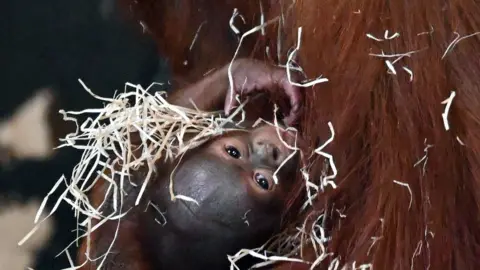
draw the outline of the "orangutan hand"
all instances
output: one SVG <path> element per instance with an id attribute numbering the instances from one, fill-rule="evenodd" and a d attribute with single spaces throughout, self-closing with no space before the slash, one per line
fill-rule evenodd
<path id="1" fill-rule="evenodd" d="M 239 105 L 235 95 L 239 94 L 241 96 L 254 94 L 260 92 L 265 92 L 273 96 L 279 95 L 284 95 L 289 101 L 290 107 L 290 111 L 285 113 L 286 116 L 284 120 L 288 124 L 292 124 L 298 119 L 300 111 L 300 107 L 303 97 L 298 86 L 291 85 L 288 79 L 286 69 L 272 66 L 260 61 L 251 59 L 239 59 L 233 62 L 231 70 L 233 81 L 233 90 L 230 86 L 225 100 L 225 111 L 228 115 L 233 108 Z M 297 74 L 292 74 L 292 80 L 295 80 Z M 228 65 L 224 68 L 228 70 Z"/>

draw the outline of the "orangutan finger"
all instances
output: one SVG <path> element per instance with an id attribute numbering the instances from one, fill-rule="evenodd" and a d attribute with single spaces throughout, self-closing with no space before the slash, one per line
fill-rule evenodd
<path id="1" fill-rule="evenodd" d="M 236 107 L 238 102 L 235 97 L 236 92 L 232 89 L 229 89 L 227 95 L 225 99 L 224 108 L 225 114 L 228 116 L 231 112 L 232 109 Z"/>
<path id="2" fill-rule="evenodd" d="M 302 102 L 302 95 L 299 88 L 289 83 L 290 82 L 286 79 L 282 79 L 281 83 L 284 90 L 284 92 L 289 100 L 290 104 L 290 111 L 287 117 L 285 117 L 285 121 L 289 123 L 292 123 L 297 120 L 299 113 L 300 110 L 300 106 Z"/>
<path id="3" fill-rule="evenodd" d="M 299 117 L 298 118 L 299 114 L 297 113 L 292 113 L 292 111 L 289 115 L 284 118 L 284 122 L 289 126 L 291 126 L 295 125 Z"/>

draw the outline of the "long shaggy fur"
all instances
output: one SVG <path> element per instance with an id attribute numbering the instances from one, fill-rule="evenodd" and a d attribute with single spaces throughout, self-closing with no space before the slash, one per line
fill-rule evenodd
<path id="1" fill-rule="evenodd" d="M 160 53 L 168 59 L 173 75 L 178 86 L 194 82 L 213 69 L 221 67 L 231 59 L 240 37 L 232 31 L 230 25 L 230 19 L 235 8 L 238 10 L 239 14 L 247 14 L 248 16 L 236 17 L 233 22 L 234 26 L 243 32 L 248 30 L 259 22 L 258 15 L 253 14 L 249 11 L 258 9 L 258 4 L 253 1 L 241 1 L 231 0 L 223 1 L 201 0 L 142 0 L 138 1 L 128 0 L 116 0 L 120 2 L 127 17 L 134 21 L 140 30 L 156 38 Z M 245 42 L 245 47 L 239 53 L 239 57 L 247 57 L 255 41 L 254 37 Z"/>
<path id="2" fill-rule="evenodd" d="M 338 172 L 336 179 L 338 189 L 327 189 L 317 200 L 316 210 L 334 213 L 328 216 L 329 233 L 332 238 L 328 245 L 328 251 L 334 254 L 318 267 L 325 270 L 334 257 L 340 258 L 342 263 L 372 263 L 374 269 L 480 269 L 480 170 L 480 34 L 460 41 L 442 58 L 449 45 L 458 35 L 463 36 L 480 31 L 480 3 L 473 0 L 427 0 L 421 1 L 399 0 L 297 0 L 290 10 L 291 1 L 264 1 L 263 9 L 268 19 L 283 13 L 281 61 L 285 61 L 287 52 L 296 42 L 297 27 L 303 27 L 302 44 L 297 61 L 310 79 L 322 74 L 330 81 L 306 90 L 305 112 L 301 124 L 301 132 L 312 148 L 321 144 L 330 136 L 327 122 L 332 121 L 336 135 L 334 141 L 325 150 L 334 156 Z M 196 68 L 206 70 L 207 63 L 223 64 L 231 60 L 234 48 L 228 32 L 228 22 L 234 7 L 243 7 L 242 14 L 246 19 L 259 18 L 258 2 L 240 0 L 219 2 L 177 0 L 180 9 L 154 9 L 151 5 L 165 5 L 172 1 L 137 0 L 136 17 L 152 25 L 155 21 L 160 27 L 152 30 L 163 52 L 170 57 L 173 64 L 182 62 L 183 48 L 167 47 L 187 43 L 176 39 L 192 37 L 198 25 L 189 21 L 190 15 L 174 22 L 166 17 L 158 24 L 160 15 L 176 16 L 187 10 L 194 14 L 199 6 L 211 24 L 204 29 L 226 26 L 224 32 L 212 30 L 209 35 L 197 40 L 205 47 L 196 52 Z M 269 29 L 266 36 L 255 42 L 244 44 L 244 53 L 252 52 L 258 59 L 275 59 L 278 36 L 277 28 Z M 417 51 L 393 64 L 397 75 L 389 73 L 385 60 L 396 60 L 373 56 L 368 54 L 402 54 Z M 456 92 L 448 117 L 450 130 L 445 129 L 442 117 L 446 105 L 441 103 L 450 96 L 451 90 Z M 380 42 L 367 37 L 367 33 L 382 38 L 386 30 L 401 34 L 397 38 Z M 325 161 L 320 158 L 314 162 L 312 178 L 319 178 Z M 287 269 L 303 269 L 306 265 L 282 265 Z M 264 45 L 270 45 L 270 56 L 266 57 Z M 179 25 L 190 32 L 179 31 L 173 25 Z M 413 81 L 404 68 L 413 71 Z M 191 66 L 184 73 L 196 71 Z M 259 21 L 253 19 L 250 24 L 257 25 Z M 425 159 L 418 165 L 414 165 L 426 155 Z M 306 247 L 305 257 L 311 255 Z"/>

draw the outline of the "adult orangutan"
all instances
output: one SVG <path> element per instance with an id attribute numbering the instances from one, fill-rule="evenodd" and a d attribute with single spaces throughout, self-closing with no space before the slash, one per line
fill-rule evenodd
<path id="1" fill-rule="evenodd" d="M 265 36 L 260 31 L 246 39 L 241 48 L 241 53 L 261 59 L 275 59 L 278 64 L 284 64 L 291 49 L 297 45 L 298 28 L 302 27 L 299 50 L 294 59 L 310 79 L 322 74 L 329 79 L 328 83 L 318 84 L 306 90 L 305 112 L 300 122 L 300 132 L 306 137 L 309 147 L 316 147 L 329 137 L 327 122 L 331 121 L 335 131 L 334 140 L 324 150 L 333 156 L 336 164 L 336 188 L 327 187 L 316 200 L 309 217 L 326 214 L 324 224 L 330 238 L 326 246 L 328 255 L 316 262 L 321 270 L 337 262 L 339 266 L 368 263 L 376 269 L 480 269 L 480 175 L 479 108 L 480 3 L 472 0 L 434 0 L 416 1 L 394 0 L 306 0 L 252 1 L 124 0 L 134 18 L 142 22 L 156 39 L 163 54 L 169 58 L 177 75 L 199 76 L 213 65 L 230 61 L 234 52 L 235 37 L 228 21 L 235 7 L 246 21 L 245 25 L 237 16 L 231 25 L 247 29 L 275 18 L 276 22 L 265 27 Z M 324 158 L 312 159 L 310 179 L 320 179 L 324 166 Z M 303 258 L 311 262 L 319 258 L 309 243 L 304 246 Z M 201 28 L 192 51 L 188 47 L 203 19 L 208 22 Z M 183 70 L 178 68 L 187 57 L 197 59 Z M 310 265 L 287 265 L 279 266 L 289 269 L 301 269 Z M 298 216 L 298 223 L 302 222 L 305 216 Z"/>
<path id="2" fill-rule="evenodd" d="M 249 129 L 237 129 L 211 139 L 206 143 L 189 151 L 175 162 L 166 163 L 162 160 L 157 162 L 157 171 L 139 206 L 133 207 L 147 173 L 146 167 L 131 171 L 131 181 L 136 184 L 125 187 L 126 198 L 122 207 L 133 208 L 119 223 L 113 220 L 107 222 L 91 233 L 91 240 L 84 239 L 79 255 L 78 265 L 83 265 L 82 269 L 96 269 L 102 261 L 93 259 L 108 254 L 102 268 L 111 270 L 126 269 L 148 270 L 152 269 L 225 269 L 230 265 L 227 255 L 232 255 L 242 248 L 255 248 L 269 239 L 281 227 L 283 210 L 288 203 L 287 194 L 291 192 L 298 158 L 286 144 L 293 145 L 294 136 L 269 125 L 262 125 Z M 286 109 L 286 122 L 291 123 L 297 120 L 302 97 L 298 88 L 289 83 L 284 70 L 257 61 L 242 59 L 234 62 L 231 69 L 234 89 L 229 92 L 228 65 L 185 89 L 173 92 L 168 98 L 171 104 L 191 107 L 190 98 L 200 110 L 215 110 L 221 108 L 229 113 L 235 105 L 233 94 L 254 96 L 263 90 L 270 96 L 283 97 L 290 102 Z M 107 182 L 97 185 L 90 197 L 96 208 L 104 201 L 109 188 Z M 171 174 L 176 193 L 192 198 L 196 203 L 181 200 L 171 201 L 169 187 Z M 113 193 L 100 210 L 107 216 L 113 210 Z M 256 110 L 251 110 L 246 125 L 251 125 L 257 118 Z M 137 149 L 142 144 L 133 138 L 132 149 Z M 273 180 L 278 169 L 278 184 Z M 250 265 L 249 259 L 240 263 Z M 253 106 L 260 105 L 252 100 Z M 85 262 L 86 257 L 92 260 Z"/>

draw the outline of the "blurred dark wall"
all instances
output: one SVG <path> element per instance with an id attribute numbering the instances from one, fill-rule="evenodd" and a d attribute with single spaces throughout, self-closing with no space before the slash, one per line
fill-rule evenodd
<path id="1" fill-rule="evenodd" d="M 23 0 L 3 0 L 7 3 L 2 6 L 0 19 L 2 24 L 0 40 L 3 55 L 1 61 L 2 70 L 0 77 L 2 84 L 1 115 L 8 113 L 23 99 L 36 88 L 50 85 L 56 88 L 61 98 L 68 106 L 79 107 L 89 98 L 82 90 L 76 79 L 82 78 L 90 88 L 100 94 L 111 95 L 116 88 L 123 88 L 125 81 L 144 83 L 148 83 L 157 71 L 160 61 L 153 44 L 147 37 L 133 30 L 132 26 L 122 21 L 115 7 L 111 7 L 109 13 L 105 3 L 113 4 L 113 0 L 49 0 L 45 1 Z"/>
<path id="2" fill-rule="evenodd" d="M 32 96 L 37 89 L 51 86 L 60 107 L 75 110 L 98 106 L 98 102 L 88 95 L 77 81 L 79 77 L 96 93 L 103 96 L 111 97 L 116 89 L 123 89 L 125 82 L 139 83 L 145 86 L 149 85 L 154 78 L 168 80 L 168 75 L 152 41 L 120 17 L 113 0 L 48 0 L 44 1 L 30 0 L 4 0 L 0 11 L 0 44 L 2 49 L 0 55 L 0 118 L 5 119 L 23 102 Z M 7 167 L 0 165 L 0 194 L 10 200 L 25 201 L 35 198 L 41 200 L 62 174 L 68 175 L 73 167 L 78 161 L 79 153 L 70 149 L 61 149 L 48 161 L 18 160 Z M 59 269 L 69 266 L 64 255 L 54 258 L 75 236 L 73 214 L 70 208 L 64 205 L 54 217 L 56 230 L 54 237 L 38 255 L 36 264 L 31 266 L 35 270 L 50 269 Z M 48 206 L 52 206 L 57 198 L 53 197 Z M 1 204 L 0 210 L 7 208 L 9 204 Z M 70 252 L 76 252 L 74 247 Z"/>

